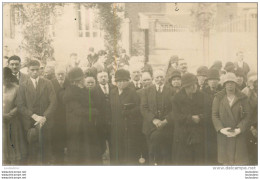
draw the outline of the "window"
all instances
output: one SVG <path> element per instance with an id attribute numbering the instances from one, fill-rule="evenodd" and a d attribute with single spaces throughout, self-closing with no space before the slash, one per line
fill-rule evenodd
<path id="1" fill-rule="evenodd" d="M 96 20 L 95 14 L 97 14 L 95 10 L 95 9 L 84 7 L 86 6 L 82 5 L 79 3 L 76 8 L 77 13 L 78 25 L 78 36 L 81 37 L 93 38 L 102 37 L 102 33 L 100 27 L 100 25 Z"/>

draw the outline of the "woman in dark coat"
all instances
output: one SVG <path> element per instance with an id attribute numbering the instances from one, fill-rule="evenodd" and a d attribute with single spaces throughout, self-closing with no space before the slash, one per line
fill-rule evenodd
<path id="1" fill-rule="evenodd" d="M 247 97 L 236 88 L 236 78 L 235 74 L 231 73 L 225 74 L 223 83 L 225 88 L 221 91 L 215 95 L 212 108 L 212 118 L 214 126 L 217 132 L 218 154 L 218 162 L 225 165 L 244 165 L 248 164 L 248 154 L 246 142 L 246 137 L 245 132 L 248 126 L 249 121 Z"/>
<path id="2" fill-rule="evenodd" d="M 121 69 L 115 72 L 115 80 L 117 84 L 117 88 L 115 88 L 111 91 L 110 95 L 111 109 L 112 113 L 111 130 L 111 146 L 110 150 L 111 154 L 111 165 L 134 165 L 138 164 L 138 160 L 140 157 L 141 148 L 138 144 L 138 132 L 135 131 L 141 128 L 136 126 L 141 125 L 141 120 L 139 109 L 139 98 L 135 90 L 129 87 L 128 86 L 128 81 L 130 80 L 130 76 L 129 72 L 123 69 Z"/>
<path id="3" fill-rule="evenodd" d="M 172 113 L 174 124 L 173 144 L 172 149 L 173 163 L 179 165 L 200 165 L 204 164 L 204 102 L 204 96 L 197 88 L 197 79 L 195 75 L 189 73 L 185 73 L 181 78 L 182 88 L 174 97 L 172 103 L 173 112 Z"/>
<path id="4" fill-rule="evenodd" d="M 2 122 L 3 128 L 3 164 L 6 165 L 13 165 L 22 164 L 22 163 L 25 159 L 27 150 L 25 138 L 24 133 L 21 122 L 17 114 L 17 107 L 15 103 L 16 98 L 18 89 L 18 87 L 16 84 L 16 80 L 15 76 L 12 75 L 12 70 L 7 67 L 6 66 L 3 70 L 3 124 Z"/>
<path id="5" fill-rule="evenodd" d="M 90 165 L 101 164 L 100 152 L 100 146 L 97 139 L 97 135 L 96 128 L 95 124 L 98 113 L 96 108 L 91 90 L 84 87 L 84 75 L 81 69 L 76 67 L 69 72 L 68 76 L 71 81 L 71 85 L 66 88 L 63 99 L 66 106 L 67 138 L 67 156 L 68 164 L 73 165 Z"/>

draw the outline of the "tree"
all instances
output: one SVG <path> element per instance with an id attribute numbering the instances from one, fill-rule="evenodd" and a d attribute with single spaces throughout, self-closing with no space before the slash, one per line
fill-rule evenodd
<path id="1" fill-rule="evenodd" d="M 194 19 L 194 24 L 196 28 L 196 30 L 201 31 L 203 35 L 203 53 L 204 61 L 208 66 L 209 60 L 209 48 L 210 50 L 209 44 L 210 30 L 214 27 L 215 21 L 214 21 L 216 14 L 217 7 L 216 3 L 195 3 L 195 4 L 191 10 L 191 15 Z"/>
<path id="2" fill-rule="evenodd" d="M 98 10 L 98 20 L 101 26 L 101 27 L 104 31 L 105 46 L 108 51 L 108 59 L 111 60 L 120 53 L 117 51 L 120 49 L 118 41 L 121 39 L 121 35 L 120 31 L 122 19 L 121 19 L 119 14 L 123 12 L 123 8 L 122 8 L 115 3 L 105 2 L 107 3 L 85 3 L 86 8 L 97 8 Z M 110 64 L 110 60 L 106 63 Z"/>
<path id="3" fill-rule="evenodd" d="M 25 50 L 30 58 L 37 59 L 45 63 L 48 58 L 53 58 L 54 48 L 53 50 L 52 42 L 53 40 L 50 34 L 50 27 L 52 24 L 51 20 L 56 16 L 55 7 L 64 5 L 61 3 L 19 3 L 14 5 L 19 11 L 21 16 L 22 22 L 21 21 L 23 39 L 22 44 L 22 49 Z"/>

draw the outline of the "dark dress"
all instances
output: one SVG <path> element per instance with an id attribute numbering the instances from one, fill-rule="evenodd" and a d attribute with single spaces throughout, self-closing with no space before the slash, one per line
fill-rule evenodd
<path id="1" fill-rule="evenodd" d="M 110 150 L 111 154 L 111 165 L 134 165 L 138 164 L 138 160 L 140 156 L 140 150 L 141 152 L 140 146 L 137 145 L 138 141 L 138 133 L 136 132 L 138 124 L 139 126 L 140 124 L 139 98 L 134 89 L 130 88 L 125 88 L 120 96 L 118 90 L 119 89 L 115 88 L 110 92 L 111 108 L 112 113 L 111 130 L 111 146 Z"/>
<path id="2" fill-rule="evenodd" d="M 4 165 L 13 164 L 11 165 L 18 164 L 22 164 L 22 163 L 25 159 L 27 154 L 27 150 L 25 137 L 21 121 L 18 117 L 17 112 L 17 108 L 15 104 L 16 96 L 17 96 L 18 86 L 14 84 L 11 84 L 11 87 L 3 91 L 3 114 L 8 114 L 10 111 L 14 112 L 14 116 L 10 118 L 3 117 L 3 124 L 2 122 L 3 128 L 3 163 Z"/>
<path id="3" fill-rule="evenodd" d="M 96 119 L 98 115 L 98 112 L 96 108 L 96 104 L 94 102 L 93 96 L 91 91 L 85 88 L 80 88 L 76 86 L 70 86 L 66 88 L 65 93 L 63 98 L 66 108 L 66 119 L 67 127 L 66 131 L 67 141 L 67 149 L 68 147 L 67 156 L 67 160 L 69 165 L 94 165 L 101 164 L 100 152 L 101 152 L 96 129 Z"/>

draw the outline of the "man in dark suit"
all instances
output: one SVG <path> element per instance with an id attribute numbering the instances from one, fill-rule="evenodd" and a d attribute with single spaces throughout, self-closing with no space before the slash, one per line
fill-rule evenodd
<path id="1" fill-rule="evenodd" d="M 143 87 L 142 83 L 141 82 L 141 69 L 137 67 L 133 67 L 131 70 L 131 82 L 129 83 L 129 87 L 134 89 L 137 90 L 142 89 Z"/>
<path id="2" fill-rule="evenodd" d="M 142 116 L 141 115 L 140 125 L 138 125 L 138 130 L 139 140 L 139 144 L 141 147 L 141 153 L 143 158 L 145 159 L 144 164 L 148 164 L 149 163 L 149 159 L 148 150 L 147 141 L 145 136 L 142 132 L 143 122 L 144 120 Z M 143 72 L 141 76 L 141 80 L 143 85 L 143 88 L 136 91 L 140 99 L 145 91 L 145 89 L 152 85 L 152 80 L 153 80 L 151 75 L 150 72 Z"/>
<path id="3" fill-rule="evenodd" d="M 60 165 L 64 164 L 64 154 L 66 146 L 66 114 L 65 105 L 62 100 L 64 95 L 65 89 L 68 85 L 68 81 L 65 77 L 66 73 L 66 69 L 61 67 L 57 67 L 55 70 L 55 78 L 51 80 L 52 83 L 54 88 L 57 99 L 57 109 L 55 110 L 54 117 L 52 132 L 52 136 L 54 160 L 55 164 L 60 164 Z"/>
<path id="4" fill-rule="evenodd" d="M 27 75 L 20 72 L 21 64 L 21 60 L 19 56 L 13 55 L 15 56 L 11 56 L 8 60 L 8 66 L 12 71 L 13 74 L 16 78 L 18 83 L 20 84 L 24 82 L 28 77 Z"/>
<path id="5" fill-rule="evenodd" d="M 51 129 L 53 122 L 53 115 L 56 108 L 57 101 L 54 89 L 52 83 L 48 80 L 39 77 L 39 73 L 40 63 L 35 60 L 31 60 L 28 64 L 28 71 L 29 77 L 24 83 L 20 84 L 17 100 L 18 111 L 22 114 L 22 118 L 23 126 L 27 135 L 28 146 L 29 152 L 29 164 L 36 164 L 34 165 L 43 164 L 49 164 L 52 158 L 51 139 Z"/>
<path id="6" fill-rule="evenodd" d="M 154 80 L 155 84 L 145 89 L 145 91 L 142 96 L 141 101 L 141 112 L 144 118 L 143 125 L 143 132 L 147 138 L 149 154 L 149 162 L 151 165 L 164 164 L 169 164 L 169 160 L 171 157 L 171 124 L 170 120 L 171 104 L 170 98 L 171 94 L 171 90 L 169 86 L 164 86 L 165 75 L 164 71 L 160 70 L 154 71 Z"/>
<path id="7" fill-rule="evenodd" d="M 105 153 L 107 148 L 107 143 L 109 147 L 110 141 L 110 131 L 111 125 L 110 127 L 111 119 L 111 111 L 109 94 L 112 89 L 116 87 L 108 83 L 108 73 L 105 71 L 99 71 L 97 75 L 97 79 L 98 83 L 93 90 L 93 91 L 96 95 L 98 99 L 98 105 L 99 115 L 100 113 L 97 123 L 97 128 L 99 140 L 101 143 L 102 154 L 104 154 Z"/>

